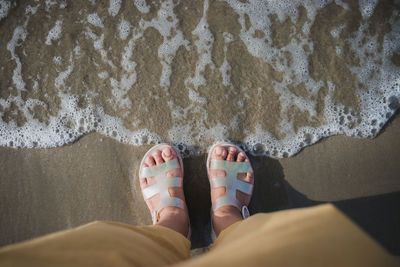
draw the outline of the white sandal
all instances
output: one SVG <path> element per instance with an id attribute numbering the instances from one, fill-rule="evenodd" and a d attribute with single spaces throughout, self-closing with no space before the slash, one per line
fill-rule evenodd
<path id="1" fill-rule="evenodd" d="M 160 194 L 160 199 L 159 203 L 157 207 L 154 211 L 150 211 L 152 215 L 153 226 L 158 220 L 158 216 L 161 209 L 167 207 L 177 207 L 188 211 L 184 200 L 176 197 L 171 197 L 168 190 L 171 187 L 183 187 L 183 176 L 184 172 L 182 159 L 178 152 L 171 146 L 167 144 L 159 144 L 152 147 L 144 156 L 140 164 L 139 175 L 140 179 L 155 177 L 156 183 L 145 188 L 142 188 L 142 193 L 145 200 L 147 200 L 157 194 Z M 175 150 L 177 157 L 171 160 L 158 165 L 146 167 L 143 166 L 145 159 L 150 155 L 156 150 L 163 151 L 164 147 L 168 147 Z M 177 168 L 181 168 L 182 172 L 181 177 L 166 177 L 166 172 Z M 189 231 L 188 238 L 190 235 L 190 224 L 189 227 Z"/>
<path id="2" fill-rule="evenodd" d="M 224 160 L 211 159 L 213 151 L 216 146 L 235 146 L 239 153 L 244 151 L 237 146 L 233 144 L 225 142 L 222 142 L 215 144 L 210 148 L 207 160 L 207 172 L 211 189 L 221 187 L 226 187 L 226 194 L 216 199 L 212 205 L 212 211 L 214 212 L 221 207 L 226 206 L 233 206 L 239 209 L 241 212 L 243 219 L 249 218 L 250 214 L 247 206 L 240 203 L 236 197 L 236 191 L 238 190 L 246 194 L 251 195 L 253 191 L 254 184 L 252 184 L 242 181 L 237 178 L 237 173 L 244 173 L 253 172 L 253 170 L 250 162 L 232 162 Z M 225 171 L 225 175 L 211 178 L 210 170 L 221 170 Z M 212 227 L 213 235 L 212 237 L 214 241 L 215 234 Z"/>

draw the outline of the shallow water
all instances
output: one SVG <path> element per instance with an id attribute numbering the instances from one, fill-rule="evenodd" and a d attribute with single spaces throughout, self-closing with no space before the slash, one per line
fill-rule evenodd
<path id="1" fill-rule="evenodd" d="M 400 90 L 400 1 L 233 1 L 148 1 L 144 0 L 76 1 L 25 1 L 21 2 L 0 0 L 0 145 L 14 147 L 52 147 L 65 145 L 90 132 L 95 131 L 133 145 L 167 142 L 174 142 L 186 156 L 204 151 L 214 142 L 222 139 L 236 141 L 253 154 L 280 157 L 290 156 L 323 137 L 339 134 L 360 137 L 374 137 L 399 106 Z"/>

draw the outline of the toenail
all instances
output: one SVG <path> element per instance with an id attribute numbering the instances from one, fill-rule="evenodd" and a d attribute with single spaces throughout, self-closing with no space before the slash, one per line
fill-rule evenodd
<path id="1" fill-rule="evenodd" d="M 232 152 L 236 151 L 235 150 L 235 148 L 233 147 L 229 147 L 229 150 Z"/>
<path id="2" fill-rule="evenodd" d="M 167 149 L 163 149 L 165 150 L 163 151 L 165 156 L 170 156 L 171 154 L 171 152 L 169 148 L 165 148 Z"/>
<path id="3" fill-rule="evenodd" d="M 222 153 L 222 149 L 219 147 L 216 148 L 216 153 L 217 155 L 221 155 Z"/>

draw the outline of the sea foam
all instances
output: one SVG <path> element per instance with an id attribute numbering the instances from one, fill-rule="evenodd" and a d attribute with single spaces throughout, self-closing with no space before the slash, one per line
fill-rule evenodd
<path id="1" fill-rule="evenodd" d="M 0 77 L 10 81 L 9 87 L 0 89 L 11 92 L 8 97 L 0 98 L 0 145 L 11 147 L 53 147 L 69 144 L 85 134 L 95 131 L 128 144 L 137 145 L 173 142 L 185 157 L 204 152 L 209 144 L 218 140 L 230 140 L 230 132 L 243 132 L 243 140 L 237 140 L 242 147 L 253 154 L 280 157 L 291 156 L 322 138 L 339 134 L 367 138 L 376 136 L 400 105 L 400 68 L 393 60 L 400 52 L 400 22 L 398 9 L 393 10 L 387 20 L 391 27 L 381 36 L 370 31 L 371 19 L 379 5 L 378 1 L 360 0 L 358 6 L 361 19 L 356 29 L 346 38 L 341 37 L 347 31 L 346 21 L 328 29 L 327 35 L 336 42 L 331 57 L 354 57 L 356 63 L 346 63 L 345 67 L 359 82 L 359 88 L 351 88 L 358 102 L 357 107 L 345 105 L 335 98 L 340 86 L 333 80 L 314 79 L 309 61 L 318 46 L 311 37 L 316 17 L 329 5 L 335 5 L 349 12 L 353 7 L 342 1 L 270 1 L 254 0 L 245 2 L 236 0 L 217 1 L 226 3 L 237 16 L 238 34 L 211 27 L 209 14 L 214 2 L 205 0 L 197 7 L 201 12 L 191 31 L 184 33 L 185 22 L 176 14 L 177 2 L 170 0 L 161 2 L 157 10 L 150 1 L 136 0 L 132 2 L 139 12 L 136 16 L 144 15 L 134 23 L 121 7 L 125 2 L 121 0 L 110 0 L 103 13 L 94 0 L 76 21 L 81 29 L 78 33 L 84 44 L 74 40 L 69 51 L 59 51 L 57 47 L 63 45 L 68 26 L 68 17 L 59 16 L 51 21 L 52 28 L 43 37 L 44 49 L 50 49 L 51 59 L 47 64 L 53 64 L 56 71 L 54 76 L 30 69 L 26 62 L 30 52 L 25 43 L 40 36 L 29 32 L 29 23 L 36 18 L 40 7 L 51 14 L 52 9 L 66 10 L 67 5 L 51 1 L 39 1 L 36 7 L 26 6 L 25 17 L 18 18 L 9 39 L 0 41 L 0 48 L 6 52 L 11 65 L 2 66 L 1 70 L 12 68 L 10 77 Z M 252 81 L 238 85 L 234 81 L 233 71 L 236 63 L 231 60 L 231 48 L 240 42 L 251 56 L 282 75 L 270 83 L 271 91 L 277 98 L 279 107 L 272 116 L 279 119 L 277 124 L 278 134 L 264 126 L 257 113 L 248 115 L 249 105 L 254 105 L 260 99 L 250 99 L 252 94 L 262 95 L 263 88 L 252 88 Z M 152 43 L 138 45 L 151 30 L 155 30 L 161 41 L 156 51 L 160 72 L 154 84 L 144 90 L 140 81 L 144 61 L 135 61 L 139 53 L 146 53 Z M 175 61 L 179 50 L 196 54 L 195 61 L 189 74 L 181 78 L 184 87 L 180 94 L 187 96 L 187 103 L 180 104 L 172 96 Z M 48 78 L 56 93 L 53 97 L 59 102 L 57 112 L 46 115 L 47 121 L 40 121 L 32 111 L 36 109 L 48 110 L 50 103 L 45 101 L 48 92 L 42 82 Z M 170 127 L 159 131 L 151 130 L 151 124 L 164 114 L 151 110 L 152 104 L 165 99 L 165 112 L 170 120 Z M 228 122 L 217 121 L 210 125 L 210 119 L 224 115 L 211 113 L 208 108 L 229 102 L 236 110 Z M 276 38 L 273 28 L 274 23 L 291 23 L 288 41 L 278 46 L 273 44 Z M 84 79 L 80 84 L 76 83 L 74 73 L 82 70 L 81 64 L 88 64 L 96 79 L 92 84 Z M 0 1 L 1 31 L 6 31 L 11 1 Z M 295 112 L 307 114 L 309 121 L 319 119 L 319 124 L 311 123 L 296 127 Z M 217 99 L 203 91 L 205 87 L 227 91 L 226 99 Z M 112 30 L 113 39 L 105 26 L 108 18 L 119 21 Z M 222 53 L 218 63 L 213 57 L 219 41 Z M 255 120 L 253 129 L 243 129 L 244 120 Z M 306 10 L 306 19 L 300 28 L 296 29 L 302 15 L 300 10 Z M 217 84 L 209 84 L 209 73 L 214 73 L 218 80 Z M 22 97 L 31 92 L 42 93 L 42 97 L 30 98 Z M 146 111 L 144 117 L 132 119 L 137 111 Z M 291 91 L 290 87 L 304 87 L 302 94 Z M 23 116 L 25 121 L 6 119 L 6 115 L 11 118 Z M 81 94 L 76 93 L 76 86 L 86 88 Z M 34 74 L 24 75 L 25 67 Z M 102 90 L 94 90 L 93 86 L 104 86 Z M 156 69 L 146 69 L 148 74 Z M 132 92 L 140 87 L 140 93 Z M 321 92 L 326 92 L 321 100 Z M 112 46 L 119 43 L 122 47 Z"/>

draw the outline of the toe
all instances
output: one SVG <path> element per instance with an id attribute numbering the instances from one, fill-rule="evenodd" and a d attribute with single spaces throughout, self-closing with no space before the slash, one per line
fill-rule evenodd
<path id="1" fill-rule="evenodd" d="M 152 166 L 156 165 L 154 158 L 151 156 L 147 156 L 146 160 L 145 158 L 145 162 L 148 166 Z"/>
<path id="2" fill-rule="evenodd" d="M 247 182 L 251 184 L 255 183 L 254 182 L 254 173 L 252 172 L 248 172 L 250 173 L 247 173 L 243 180 L 246 182 Z"/>
<path id="3" fill-rule="evenodd" d="M 212 152 L 211 158 L 213 159 L 222 160 L 226 160 L 227 152 L 226 148 L 222 146 L 218 145 L 219 146 L 215 146 Z M 211 188 L 211 197 L 213 203 L 217 198 L 225 195 L 226 191 L 225 187 L 219 187 L 217 188 Z M 225 171 L 221 170 L 210 170 L 210 178 L 219 177 L 223 177 L 226 175 Z"/>
<path id="4" fill-rule="evenodd" d="M 145 164 L 149 167 L 157 165 L 156 164 L 154 157 L 150 156 L 147 156 L 145 160 Z M 147 177 L 146 180 L 146 186 L 149 186 L 155 183 L 155 178 L 153 177 Z"/>
<path id="5" fill-rule="evenodd" d="M 152 154 L 157 165 L 159 165 L 163 163 L 164 163 L 164 161 L 161 155 L 161 151 L 159 150 L 155 150 Z"/>
<path id="6" fill-rule="evenodd" d="M 237 148 L 232 146 L 230 146 L 228 150 L 228 154 L 226 160 L 229 161 L 234 161 L 237 150 Z"/>
<path id="7" fill-rule="evenodd" d="M 216 146 L 213 151 L 212 156 L 213 159 L 224 160 L 226 159 L 227 153 L 226 149 L 224 147 L 220 146 Z"/>
<path id="8" fill-rule="evenodd" d="M 142 188 L 146 187 L 148 183 L 147 178 L 140 178 L 139 180 L 141 188 Z M 144 163 L 143 166 L 144 167 L 148 167 L 148 164 Z"/>
<path id="9" fill-rule="evenodd" d="M 243 181 L 253 184 L 254 182 L 254 172 L 248 172 L 243 179 Z M 249 162 L 250 164 L 250 160 L 247 158 L 246 157 L 245 162 Z"/>
<path id="10" fill-rule="evenodd" d="M 182 187 L 170 187 L 168 190 L 170 196 L 172 197 L 176 197 L 182 199 L 180 200 L 185 200 L 184 195 L 184 193 Z"/>
<path id="11" fill-rule="evenodd" d="M 240 152 L 237 157 L 237 161 L 239 162 L 243 162 L 246 158 L 246 156 L 244 152 Z"/>
<path id="12" fill-rule="evenodd" d="M 174 151 L 175 150 L 168 146 L 166 147 L 162 150 L 162 155 L 161 153 L 162 158 L 165 162 L 169 161 L 176 157 L 176 153 L 173 153 Z"/>

